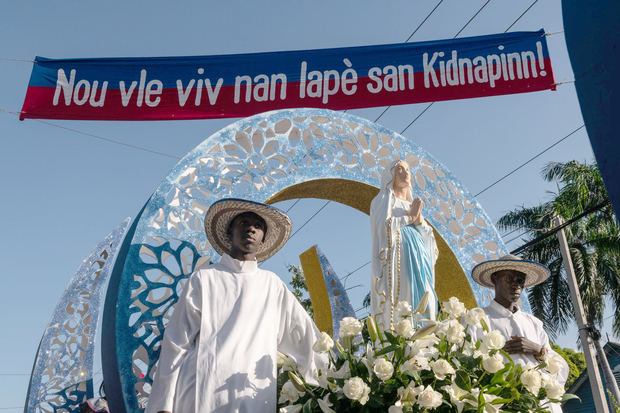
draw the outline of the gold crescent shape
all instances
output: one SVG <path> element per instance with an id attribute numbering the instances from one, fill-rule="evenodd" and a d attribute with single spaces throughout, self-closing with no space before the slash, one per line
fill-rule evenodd
<path id="1" fill-rule="evenodd" d="M 329 200 L 349 206 L 369 215 L 371 200 L 380 192 L 377 187 L 356 181 L 336 178 L 322 178 L 292 185 L 278 192 L 264 202 L 268 204 L 299 198 L 315 198 Z M 455 296 L 464 303 L 467 308 L 478 307 L 475 298 L 468 280 L 458 260 L 442 236 L 433 228 L 439 252 L 435 268 L 436 278 L 435 287 L 439 302 L 447 301 L 450 297 Z"/>

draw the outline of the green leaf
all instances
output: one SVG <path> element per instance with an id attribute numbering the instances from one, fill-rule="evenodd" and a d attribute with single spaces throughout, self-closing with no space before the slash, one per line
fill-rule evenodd
<path id="1" fill-rule="evenodd" d="M 455 382 L 458 386 L 464 390 L 471 391 L 471 380 L 468 374 L 465 372 L 461 370 L 457 370 L 455 374 L 455 379 L 454 377 Z"/>
<path id="2" fill-rule="evenodd" d="M 491 379 L 490 384 L 492 385 L 501 384 L 505 384 L 506 382 L 504 378 L 504 374 L 506 370 L 507 369 L 502 369 L 495 373 Z"/>
<path id="3" fill-rule="evenodd" d="M 381 356 L 394 351 L 398 349 L 400 347 L 397 345 L 391 345 L 375 353 L 375 357 Z"/>
<path id="4" fill-rule="evenodd" d="M 564 402 L 568 400 L 574 399 L 578 399 L 580 402 L 581 400 L 577 395 L 569 393 L 566 393 L 562 396 L 561 401 L 562 402 Z"/>
<path id="5" fill-rule="evenodd" d="M 312 399 L 310 399 L 303 405 L 302 412 L 305 413 L 312 413 Z"/>

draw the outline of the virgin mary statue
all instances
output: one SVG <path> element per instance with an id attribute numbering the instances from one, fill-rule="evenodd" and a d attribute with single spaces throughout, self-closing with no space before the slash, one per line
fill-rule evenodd
<path id="1" fill-rule="evenodd" d="M 425 221 L 422 215 L 423 201 L 419 198 L 413 198 L 411 184 L 411 175 L 408 164 L 400 159 L 392 163 L 382 174 L 379 194 L 371 202 L 370 212 L 372 243 L 372 267 L 370 289 L 371 313 L 382 330 L 393 329 L 398 320 L 395 308 L 400 301 L 405 301 L 415 308 L 426 292 L 430 292 L 428 308 L 430 318 L 435 319 L 437 300 L 434 287 L 435 277 L 434 269 L 438 254 L 432 227 Z"/>

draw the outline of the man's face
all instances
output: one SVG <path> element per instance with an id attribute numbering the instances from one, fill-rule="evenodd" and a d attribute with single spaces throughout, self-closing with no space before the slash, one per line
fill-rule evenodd
<path id="1" fill-rule="evenodd" d="M 267 229 L 265 222 L 262 217 L 252 212 L 245 212 L 236 216 L 231 222 L 229 229 L 229 234 L 232 245 L 231 255 L 233 258 L 246 260 L 255 258 L 255 254 L 262 243 Z"/>
<path id="2" fill-rule="evenodd" d="M 403 184 L 410 184 L 410 173 L 408 164 L 403 161 L 399 161 L 394 167 L 394 171 L 393 175 L 394 177 L 394 182 L 396 185 Z"/>
<path id="3" fill-rule="evenodd" d="M 520 272 L 512 270 L 503 270 L 495 273 L 490 277 L 495 286 L 495 299 L 502 304 L 512 304 L 517 303 L 523 290 L 526 277 L 526 275 Z"/>

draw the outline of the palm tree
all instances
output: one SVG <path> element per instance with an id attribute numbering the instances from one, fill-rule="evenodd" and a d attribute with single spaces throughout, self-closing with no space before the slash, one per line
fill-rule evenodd
<path id="1" fill-rule="evenodd" d="M 502 229 L 515 228 L 525 228 L 531 240 L 542 235 L 551 228 L 554 217 L 559 216 L 566 221 L 589 210 L 595 210 L 569 226 L 565 230 L 586 318 L 590 327 L 601 327 L 606 303 L 610 303 L 614 308 L 613 332 L 620 336 L 620 319 L 617 315 L 620 304 L 620 230 L 617 219 L 608 200 L 606 191 L 599 171 L 595 163 L 590 164 L 571 161 L 566 163 L 549 163 L 543 170 L 543 178 L 549 182 L 556 181 L 559 190 L 551 201 L 532 207 L 521 207 L 507 213 L 498 220 L 498 227 Z M 551 269 L 551 276 L 543 283 L 533 287 L 528 291 L 529 301 L 534 315 L 542 320 L 551 339 L 566 331 L 568 325 L 574 318 L 574 313 L 557 238 L 548 237 L 522 252 L 522 258 L 541 262 Z M 592 336 L 599 358 L 605 356 L 596 331 Z M 611 371 L 606 375 L 606 380 L 613 379 Z"/>

